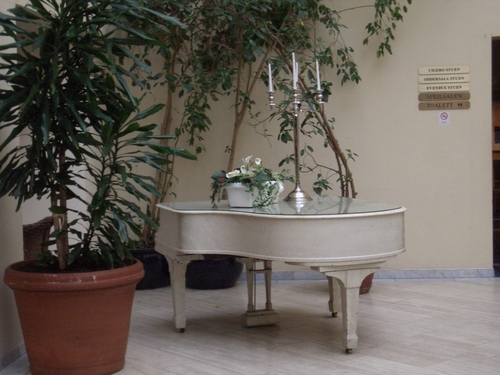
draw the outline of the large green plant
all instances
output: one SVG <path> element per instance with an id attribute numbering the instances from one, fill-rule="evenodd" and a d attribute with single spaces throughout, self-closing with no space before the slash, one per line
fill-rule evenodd
<path id="1" fill-rule="evenodd" d="M 142 163 L 164 171 L 168 160 L 161 155 L 177 155 L 193 159 L 193 155 L 183 150 L 159 145 L 158 140 L 169 136 L 154 136 L 155 125 L 145 125 L 142 120 L 162 109 L 160 104 L 141 110 L 141 100 L 133 95 L 131 84 L 147 89 L 152 73 L 146 58 L 148 51 L 161 52 L 163 45 L 154 34 L 170 32 L 172 26 L 179 28 L 183 26 L 174 18 L 154 12 L 138 0 L 30 0 L 26 8 L 17 7 L 0 16 L 1 35 L 8 42 L 0 46 L 0 128 L 10 133 L 0 145 L 0 196 L 11 195 L 17 199 L 18 205 L 31 198 L 49 197 L 54 230 L 51 236 L 56 246 L 59 268 L 69 265 L 92 267 L 104 265 L 111 268 L 123 265 L 133 244 L 133 237 L 140 235 L 140 223 L 144 222 L 155 229 L 156 225 L 142 210 L 139 203 L 159 194 L 151 177 L 135 173 L 135 164 Z M 138 23 L 149 26 L 147 32 L 136 27 Z M 86 208 L 79 211 L 72 202 L 79 202 Z M 44 260 L 50 263 L 53 257 L 49 256 Z"/>
<path id="2" fill-rule="evenodd" d="M 165 134 L 174 133 L 181 136 L 199 152 L 203 151 L 203 133 L 210 129 L 210 102 L 226 95 L 231 95 L 233 103 L 232 112 L 232 142 L 227 147 L 228 156 L 227 171 L 233 170 L 238 141 L 238 133 L 245 121 L 252 118 L 254 123 L 264 123 L 253 110 L 261 79 L 267 82 L 267 62 L 272 60 L 276 87 L 290 95 L 290 78 L 292 50 L 301 58 L 301 77 L 299 87 L 306 97 L 311 97 L 315 82 L 315 69 L 310 65 L 315 59 L 319 60 L 324 70 L 331 70 L 341 77 L 341 82 L 360 82 L 357 66 L 352 57 L 353 49 L 344 43 L 343 34 L 347 28 L 341 20 L 342 13 L 368 7 L 374 9 L 374 19 L 366 27 L 368 35 L 364 42 L 368 43 L 368 38 L 378 38 L 377 57 L 392 52 L 390 44 L 393 39 L 397 21 L 401 21 L 411 0 L 370 0 L 367 5 L 357 5 L 340 11 L 332 2 L 317 0 L 300 1 L 294 0 L 208 0 L 200 2 L 189 0 L 147 0 L 149 5 L 158 11 L 174 15 L 187 25 L 186 29 L 159 35 L 167 42 L 169 49 L 165 56 L 165 80 L 167 87 L 166 107 L 162 129 Z M 314 188 L 317 193 L 337 183 L 341 195 L 354 197 L 357 193 L 348 162 L 356 156 L 352 151 L 342 149 L 333 129 L 335 119 L 318 105 L 317 112 L 304 118 L 300 128 L 304 134 L 322 138 L 325 146 L 331 153 L 330 162 L 325 165 L 316 164 L 312 147 L 307 144 L 301 152 L 304 157 L 302 161 L 295 161 L 293 155 L 285 155 L 282 163 L 295 162 L 301 163 L 302 171 L 318 173 Z M 272 116 L 279 120 L 279 131 L 266 133 L 267 137 L 272 133 L 285 143 L 292 140 L 292 116 L 281 107 Z M 172 175 L 157 173 L 165 195 L 170 187 Z M 326 102 L 331 91 L 332 83 L 325 80 L 322 84 Z M 159 215 L 154 199 L 149 206 L 154 219 Z M 147 241 L 152 233 L 146 225 L 142 239 Z M 176 107 L 181 114 L 179 122 L 172 123 Z M 330 37 L 319 37 L 321 33 Z"/>

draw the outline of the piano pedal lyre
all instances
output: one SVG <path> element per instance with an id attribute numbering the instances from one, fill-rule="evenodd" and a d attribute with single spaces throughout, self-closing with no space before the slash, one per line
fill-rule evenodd
<path id="1" fill-rule="evenodd" d="M 272 261 L 264 260 L 260 260 L 249 258 L 239 258 L 238 261 L 245 264 L 246 272 L 248 296 L 248 302 L 247 311 L 242 316 L 242 321 L 244 326 L 248 327 L 272 325 L 279 323 L 279 314 L 272 309 L 271 294 L 272 265 Z M 256 274 L 264 274 L 266 297 L 265 309 L 256 309 Z M 259 264 L 257 263 L 263 263 L 262 268 L 258 268 Z"/>

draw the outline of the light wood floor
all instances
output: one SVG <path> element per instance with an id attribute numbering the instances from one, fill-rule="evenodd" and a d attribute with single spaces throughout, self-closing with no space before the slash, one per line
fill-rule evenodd
<path id="1" fill-rule="evenodd" d="M 201 291 L 188 289 L 186 294 L 188 322 L 185 333 L 176 332 L 172 323 L 171 287 L 136 292 L 126 366 L 118 375 L 203 374 L 226 375 L 342 374 L 349 375 L 495 375 L 500 374 L 500 278 L 486 279 L 450 280 L 417 280 L 403 281 L 375 280 L 371 292 L 360 297 L 358 326 L 359 346 L 352 354 L 345 354 L 340 341 L 342 326 L 341 317 L 332 318 L 328 311 L 327 281 L 278 281 L 273 284 L 273 308 L 282 315 L 280 325 L 247 329 L 241 325 L 240 315 L 246 308 L 246 284 L 240 281 L 235 288 L 213 291 Z M 19 375 L 30 374 L 25 356 L 2 371 L 0 375 Z"/>

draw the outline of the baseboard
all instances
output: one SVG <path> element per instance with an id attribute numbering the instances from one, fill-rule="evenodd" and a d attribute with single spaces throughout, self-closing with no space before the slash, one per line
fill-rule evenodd
<path id="1" fill-rule="evenodd" d="M 464 269 L 414 269 L 392 270 L 388 270 L 384 269 L 380 270 L 375 273 L 375 279 L 456 279 L 479 278 L 491 278 L 496 276 L 493 268 L 481 269 L 474 269 L 466 268 Z"/>
<path id="2" fill-rule="evenodd" d="M 459 279 L 482 278 L 491 278 L 495 277 L 495 272 L 493 268 L 489 269 L 414 269 L 394 270 L 384 269 L 380 270 L 375 273 L 374 279 Z M 325 279 L 324 275 L 318 272 L 310 270 L 303 271 L 276 271 L 272 273 L 272 281 L 285 280 L 320 280 Z M 264 275 L 258 273 L 257 280 L 264 280 Z M 239 280 L 246 280 L 246 274 L 244 271 Z"/>
<path id="3" fill-rule="evenodd" d="M 1 357 L 0 358 L 0 371 L 16 361 L 18 359 L 26 353 L 24 343 L 16 347 L 11 350 Z"/>

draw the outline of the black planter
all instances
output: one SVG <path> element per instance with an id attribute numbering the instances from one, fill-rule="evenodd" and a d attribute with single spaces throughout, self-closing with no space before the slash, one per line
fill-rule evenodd
<path id="1" fill-rule="evenodd" d="M 145 274 L 143 279 L 136 285 L 136 290 L 153 289 L 169 286 L 170 284 L 170 277 L 168 265 L 166 258 L 161 254 L 152 249 L 139 249 L 131 251 L 132 255 L 143 263 Z"/>
<path id="2" fill-rule="evenodd" d="M 219 257 L 217 258 L 212 258 L 190 262 L 187 267 L 186 278 L 186 287 L 193 289 L 201 289 L 205 290 L 210 289 L 223 289 L 233 287 L 241 275 L 244 265 L 236 261 L 234 257 Z"/>

